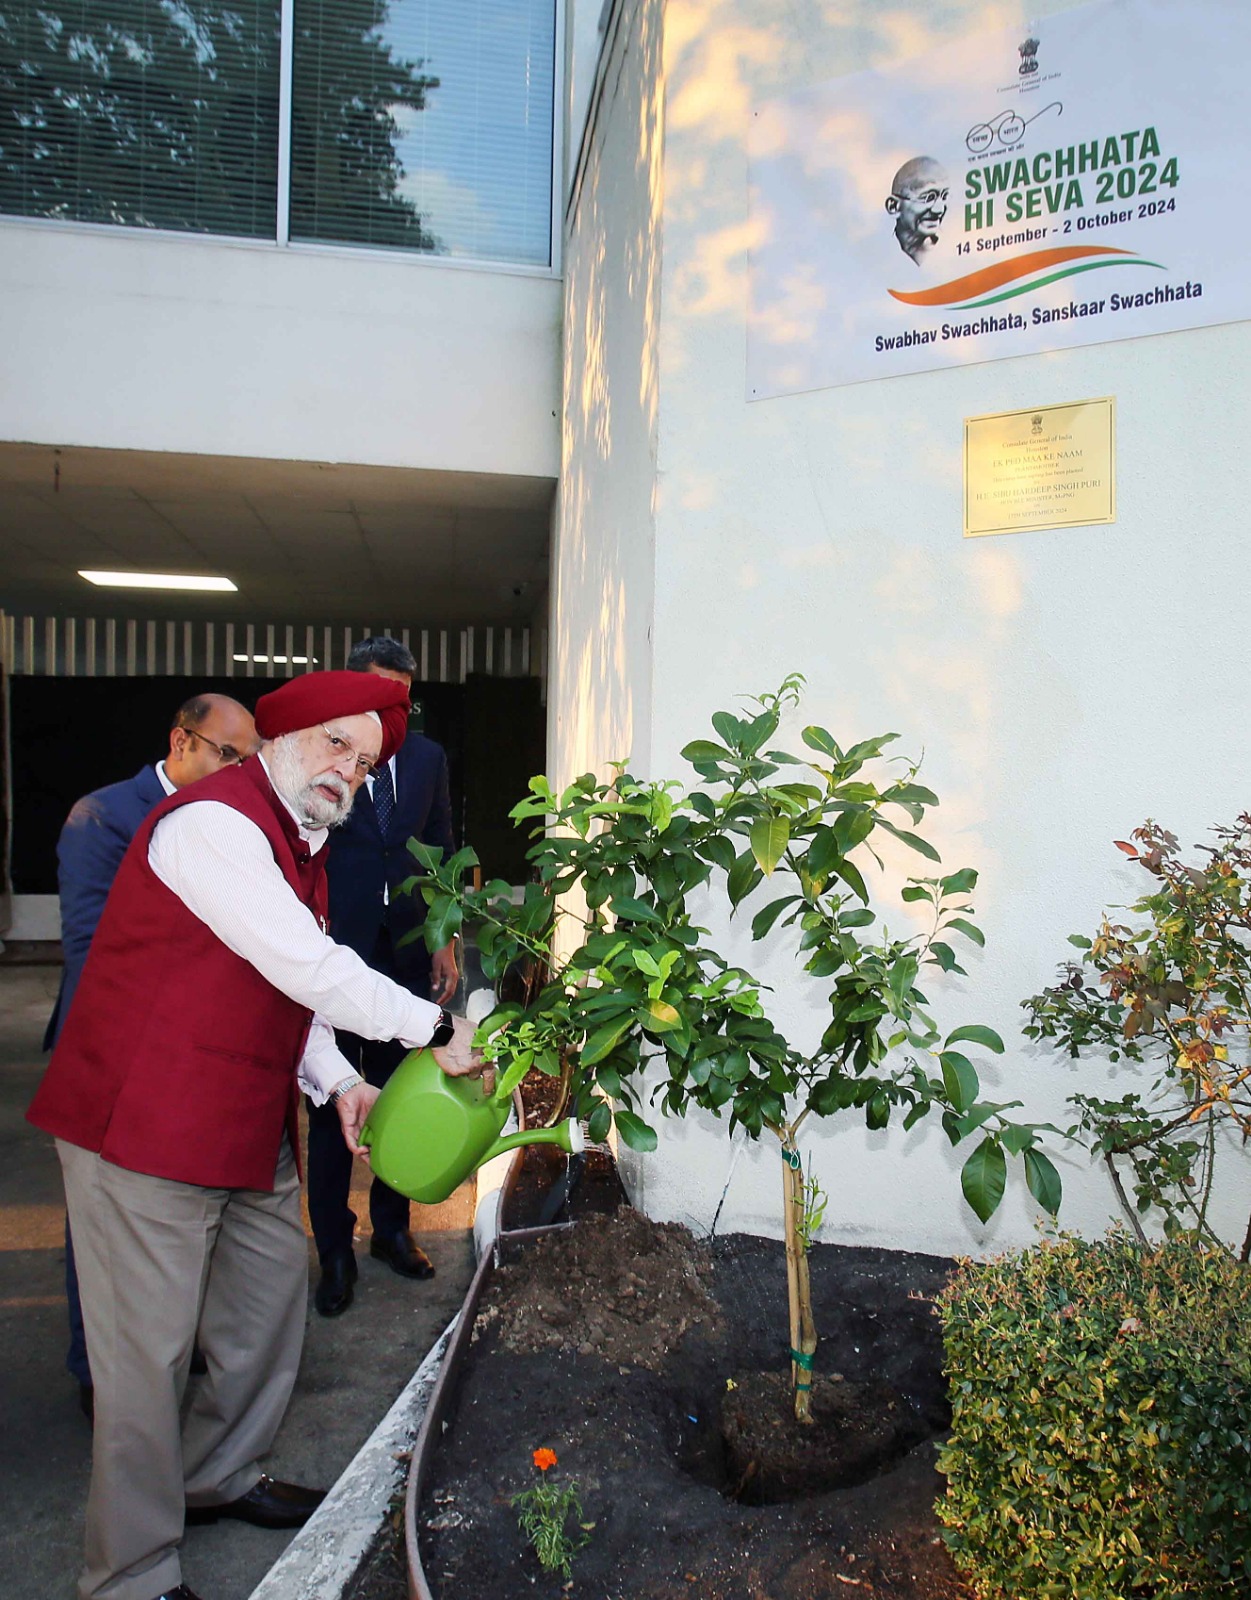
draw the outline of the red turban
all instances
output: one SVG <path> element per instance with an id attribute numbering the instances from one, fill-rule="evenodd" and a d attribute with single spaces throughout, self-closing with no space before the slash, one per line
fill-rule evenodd
<path id="1" fill-rule="evenodd" d="M 320 671 L 294 677 L 258 700 L 254 714 L 257 731 L 266 741 L 337 718 L 375 711 L 382 724 L 382 745 L 379 761 L 386 761 L 400 748 L 408 727 L 409 691 L 401 681 L 370 672 L 344 671 Z"/>

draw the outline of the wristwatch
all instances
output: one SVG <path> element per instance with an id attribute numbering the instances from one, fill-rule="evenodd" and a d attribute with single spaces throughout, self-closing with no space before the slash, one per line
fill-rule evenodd
<path id="1" fill-rule="evenodd" d="M 363 1078 L 357 1074 L 353 1073 L 348 1077 L 343 1079 L 327 1097 L 327 1103 L 333 1106 L 346 1094 L 364 1082 Z"/>
<path id="2" fill-rule="evenodd" d="M 427 1043 L 427 1048 L 441 1048 L 450 1042 L 454 1033 L 454 1019 L 452 1013 L 445 1009 L 440 1009 L 439 1019 Z"/>

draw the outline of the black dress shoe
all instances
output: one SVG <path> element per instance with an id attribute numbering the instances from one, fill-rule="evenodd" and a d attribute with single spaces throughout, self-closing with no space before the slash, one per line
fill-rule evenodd
<path id="1" fill-rule="evenodd" d="M 200 1600 L 185 1584 L 180 1584 L 175 1589 L 164 1592 L 161 1596 L 154 1597 L 154 1600 Z"/>
<path id="2" fill-rule="evenodd" d="M 87 1420 L 94 1426 L 94 1388 L 91 1383 L 79 1383 L 79 1402 L 80 1408 Z"/>
<path id="3" fill-rule="evenodd" d="M 353 1286 L 357 1279 L 358 1271 L 353 1251 L 338 1251 L 327 1257 L 322 1264 L 322 1272 L 314 1297 L 315 1308 L 323 1317 L 334 1317 L 345 1311 L 353 1301 Z"/>
<path id="4" fill-rule="evenodd" d="M 268 1528 L 295 1528 L 305 1524 L 326 1496 L 326 1490 L 316 1490 L 276 1480 L 263 1474 L 256 1484 L 244 1495 L 226 1504 L 186 1508 L 185 1518 L 187 1525 L 211 1523 L 223 1518 L 232 1518 Z"/>
<path id="5" fill-rule="evenodd" d="M 371 1257 L 384 1261 L 399 1275 L 417 1279 L 426 1279 L 435 1276 L 435 1269 L 427 1254 L 416 1244 L 409 1230 L 402 1230 L 390 1235 L 372 1234 L 370 1248 Z"/>

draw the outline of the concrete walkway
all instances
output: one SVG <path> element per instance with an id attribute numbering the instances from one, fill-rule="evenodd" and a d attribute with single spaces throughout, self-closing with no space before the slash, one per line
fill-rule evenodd
<path id="1" fill-rule="evenodd" d="M 66 1326 L 63 1275 L 63 1207 L 58 1166 L 51 1140 L 30 1127 L 22 1116 L 45 1066 L 39 1042 L 60 980 L 58 967 L 0 965 L 0 1588 L 5 1600 L 72 1600 L 80 1561 L 83 1514 L 90 1467 L 90 1430 L 78 1407 L 77 1388 L 64 1369 Z M 461 1303 L 473 1269 L 467 1199 L 421 1221 L 438 1229 L 418 1233 L 439 1272 L 426 1283 L 406 1282 L 366 1256 L 368 1234 L 357 1246 L 361 1274 L 354 1305 L 344 1316 L 327 1322 L 310 1310 L 307 1340 L 295 1395 L 268 1467 L 274 1475 L 326 1487 L 340 1474 L 392 1403 Z M 229 1522 L 188 1529 L 183 1546 L 184 1580 L 205 1600 L 246 1600 L 291 1536 Z M 368 1216 L 358 1192 L 352 1202 L 358 1216 Z"/>

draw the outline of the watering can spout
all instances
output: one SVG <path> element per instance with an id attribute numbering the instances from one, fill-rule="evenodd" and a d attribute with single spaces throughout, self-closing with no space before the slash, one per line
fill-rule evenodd
<path id="1" fill-rule="evenodd" d="M 580 1154 L 585 1148 L 585 1141 L 580 1124 L 572 1117 L 552 1127 L 534 1130 L 522 1130 L 499 1137 L 482 1158 L 481 1164 L 503 1153 L 532 1144 L 555 1144 L 569 1154 Z"/>

